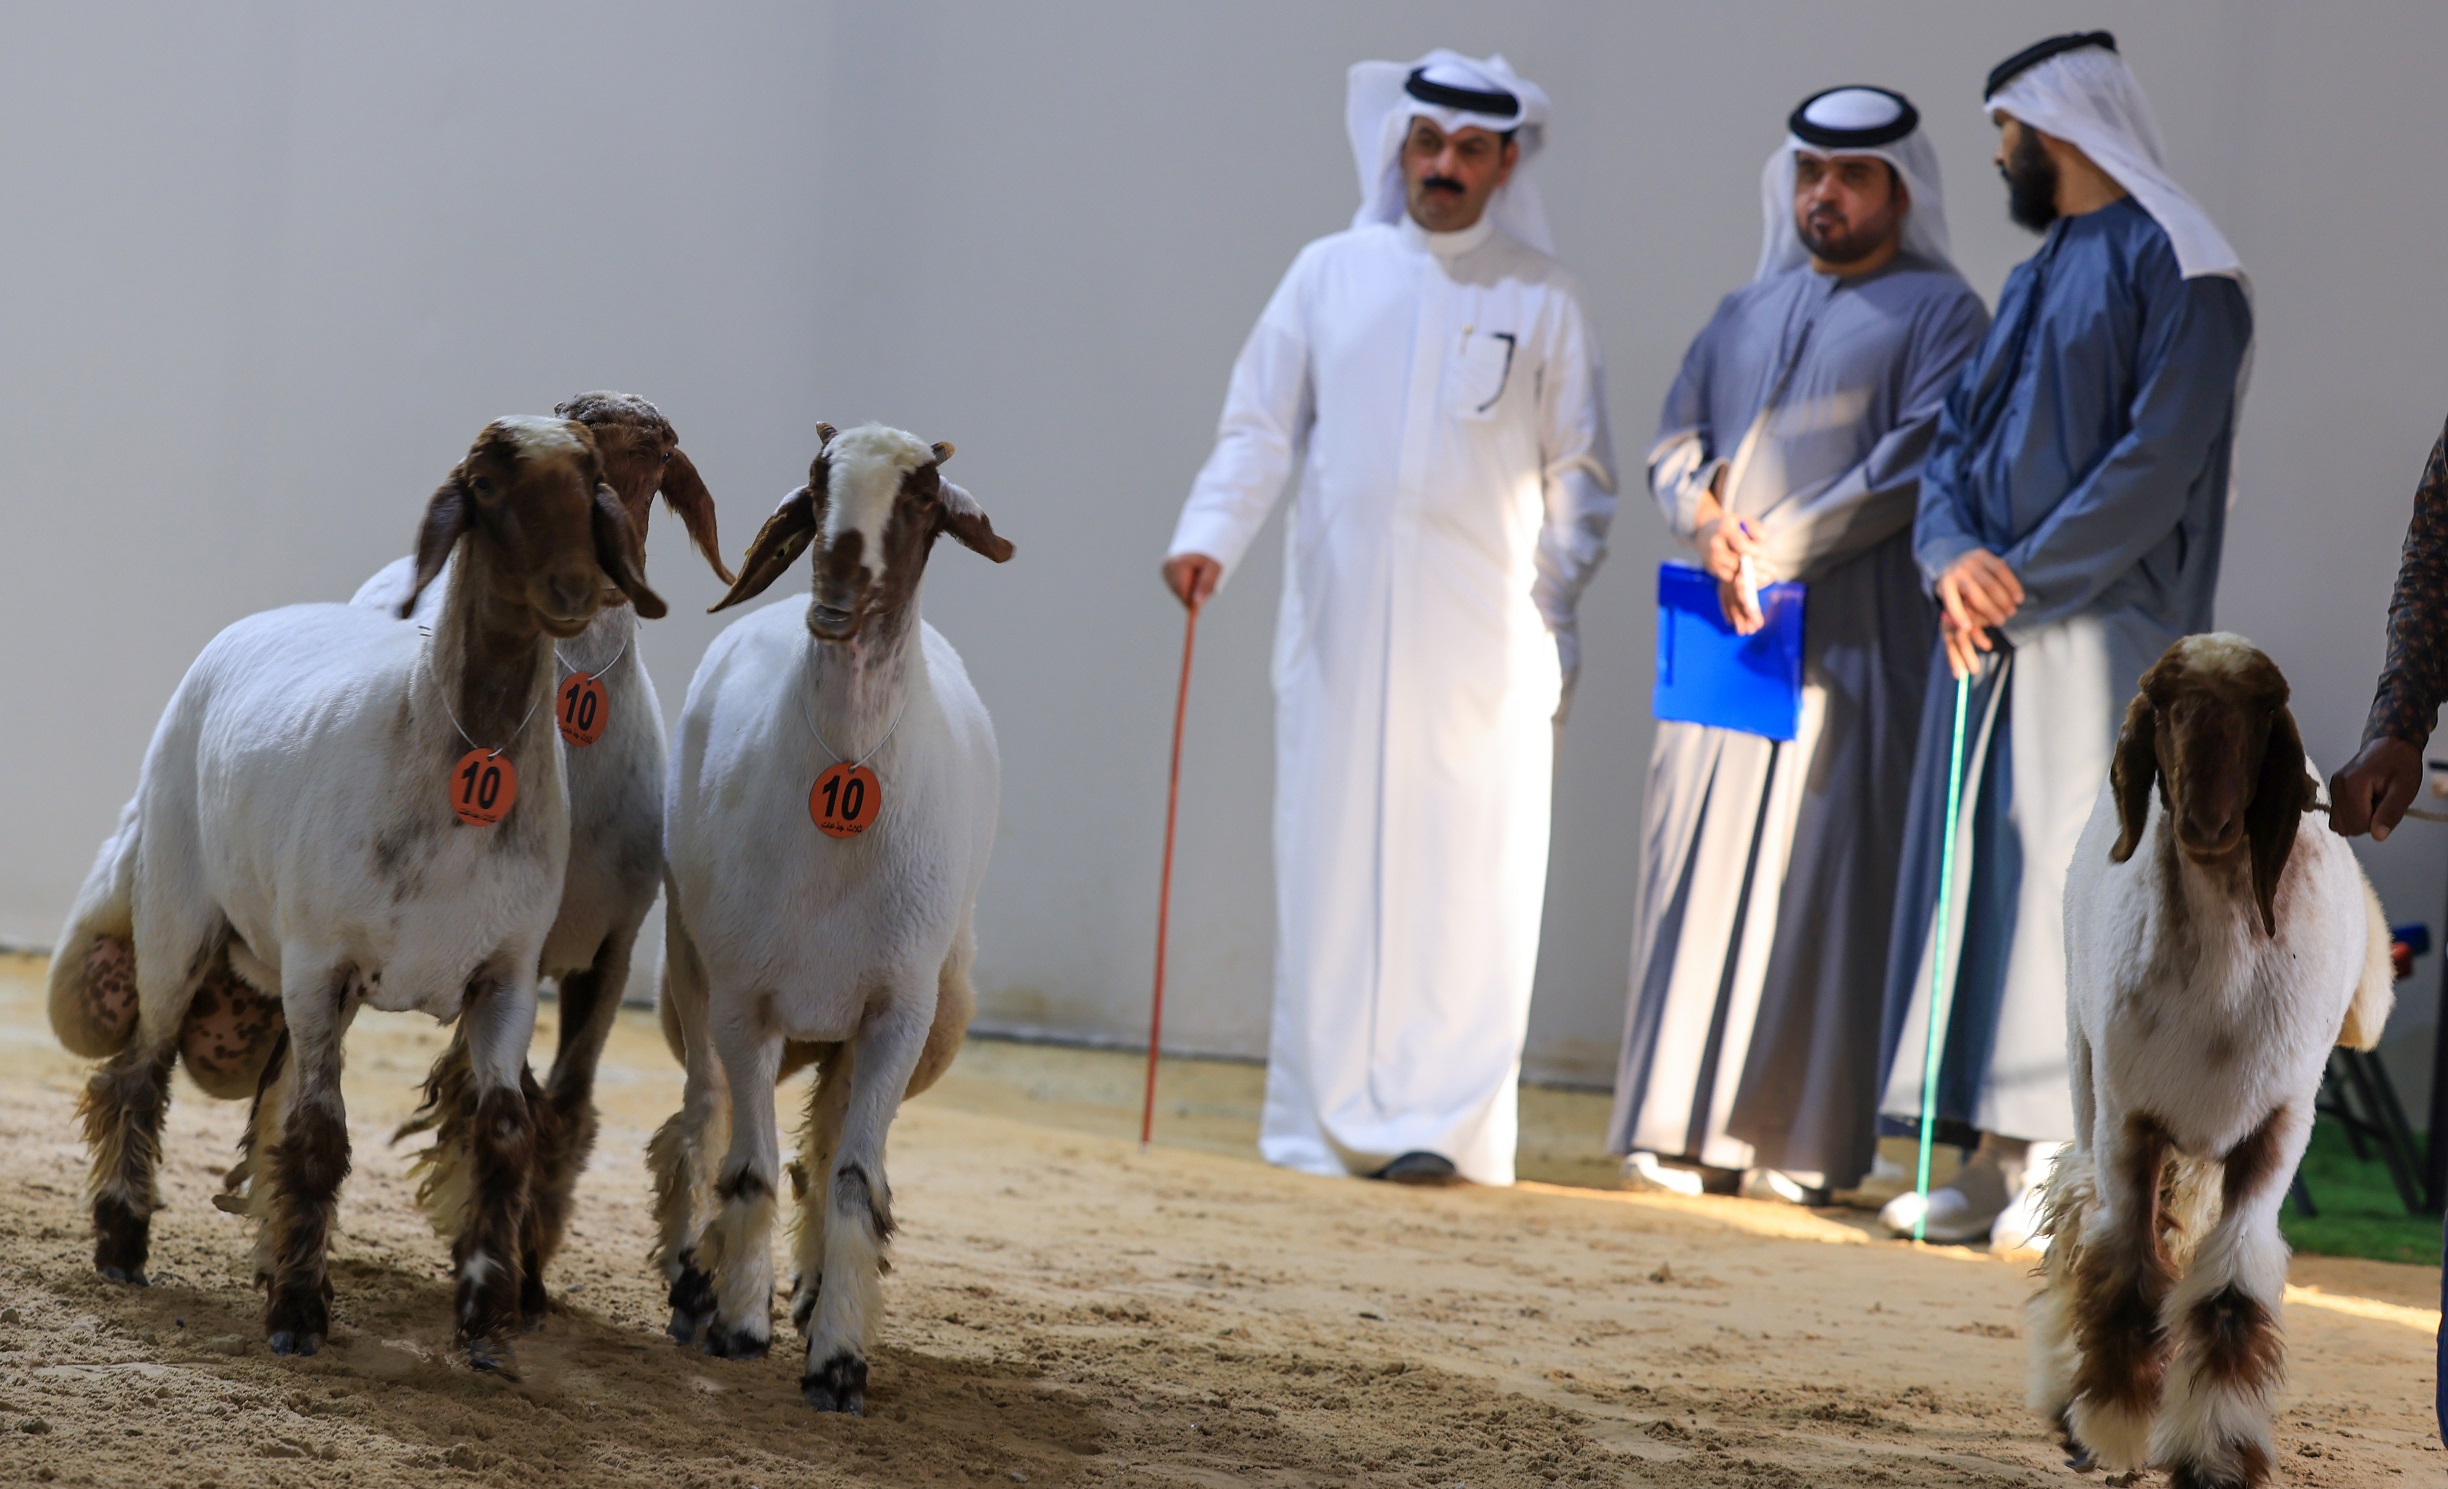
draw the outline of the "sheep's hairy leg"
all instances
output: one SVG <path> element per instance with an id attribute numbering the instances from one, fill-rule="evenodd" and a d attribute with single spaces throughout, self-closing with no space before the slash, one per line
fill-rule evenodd
<path id="1" fill-rule="evenodd" d="M 793 1231 L 793 1325 L 804 1335 L 808 1332 L 822 1280 L 826 1208 L 823 1179 L 831 1173 L 849 1100 L 855 1046 L 847 1043 L 827 1047 L 812 1077 L 792 1180 L 796 1215 Z"/>
<path id="2" fill-rule="evenodd" d="M 544 1270 L 559 1252 L 574 1203 L 575 1187 L 591 1155 L 599 1130 L 599 1117 L 592 1096 L 595 1078 L 628 978 L 631 942 L 627 935 L 608 937 L 590 968 L 561 978 L 558 985 L 559 1029 L 555 1059 L 543 1086 L 528 1091 L 538 1119 L 538 1142 L 525 1246 L 523 1311 L 531 1324 L 540 1321 L 546 1305 Z"/>
<path id="3" fill-rule="evenodd" d="M 2166 1401 L 2151 1442 L 2153 1459 L 2168 1469 L 2175 1489 L 2252 1489 L 2269 1481 L 2274 1451 L 2270 1430 L 2271 1396 L 2283 1373 L 2284 1343 L 2279 1324 L 2289 1252 L 2278 1225 L 2290 1178 L 2308 1141 L 2311 1121 L 2281 1106 L 2221 1160 L 2221 1213 L 2194 1248 L 2190 1269 L 2163 1304 L 2162 1317 L 2176 1345 Z"/>
<path id="4" fill-rule="evenodd" d="M 2128 1116 L 2093 1169 L 2097 1201 L 2081 1238 L 2082 1251 L 2073 1280 L 2077 1291 L 2075 1337 L 2080 1354 L 2069 1418 L 2075 1438 L 2113 1472 L 2145 1468 L 2150 1427 L 2159 1407 L 2168 1347 L 2159 1312 L 2173 1280 L 2162 1244 L 2158 1207 L 2162 1174 L 2172 1146 L 2155 1120 L 2139 1114 Z"/>
<path id="5" fill-rule="evenodd" d="M 882 1319 L 881 1275 L 889 1266 L 887 1248 L 894 1231 L 885 1161 L 886 1136 L 925 1044 L 934 1014 L 935 968 L 924 975 L 889 991 L 871 1013 L 847 1054 L 849 1092 L 840 1138 L 829 1173 L 815 1197 L 826 1206 L 822 1275 L 809 1332 L 802 1395 L 820 1411 L 863 1413 L 868 1354 Z"/>
<path id="6" fill-rule="evenodd" d="M 771 1232 L 780 1177 L 779 1138 L 776 1117 L 776 1084 L 783 1051 L 782 1037 L 739 1015 L 760 1000 L 742 997 L 725 1001 L 713 1022 L 713 1040 L 728 1090 L 731 1126 L 730 1142 L 715 1184 L 716 1213 L 696 1249 L 698 1264 L 711 1279 L 714 1307 L 702 1341 L 706 1353 L 732 1358 L 761 1356 L 770 1348 L 773 1283 Z"/>
<path id="7" fill-rule="evenodd" d="M 350 1169 L 351 1155 L 341 1088 L 343 1038 L 354 1011 L 350 972 L 285 948 L 283 1002 L 290 1037 L 283 1078 L 275 1082 L 278 1138 L 269 1148 L 256 1182 L 267 1186 L 265 1212 L 270 1254 L 266 1325 L 268 1343 L 275 1354 L 313 1355 L 329 1333 L 332 1290 L 327 1267 L 328 1245 L 340 1188 Z"/>
<path id="8" fill-rule="evenodd" d="M 537 1120 L 527 1096 L 526 1051 L 533 1032 L 536 1005 L 531 962 L 526 968 L 483 972 L 470 985 L 461 1020 L 467 1039 L 474 1102 L 468 1149 L 469 1197 L 465 1221 L 454 1242 L 456 1342 L 466 1349 L 471 1366 L 515 1376 L 510 1339 L 522 1322 L 523 1235 L 536 1147 Z"/>
<path id="9" fill-rule="evenodd" d="M 695 1343 L 713 1315 L 712 1282 L 698 1261 L 698 1200 L 706 1179 L 705 1154 L 727 1139 L 723 1119 L 725 1090 L 707 1022 L 704 973 L 667 886 L 664 958 L 659 1014 L 667 1037 L 684 1068 L 683 1104 L 652 1136 L 647 1149 L 657 1233 L 653 1257 L 667 1288 L 671 1312 L 667 1332 L 681 1346 Z"/>
<path id="10" fill-rule="evenodd" d="M 231 1190 L 243 1183 L 243 1194 L 234 1196 L 227 1191 L 214 1202 L 222 1209 L 245 1216 L 253 1225 L 253 1283 L 268 1290 L 273 1280 L 277 1253 L 271 1197 L 270 1153 L 281 1137 L 295 1093 L 296 1067 L 285 1028 L 267 1063 L 241 1139 L 241 1158 L 224 1179 Z"/>
<path id="11" fill-rule="evenodd" d="M 161 1131 L 170 1097 L 170 1079 L 176 1055 L 176 1044 L 152 1045 L 139 1037 L 94 1071 L 77 1106 L 92 1161 L 86 1190 L 95 1230 L 94 1266 L 106 1280 L 145 1285 L 151 1216 L 162 1207 L 157 1181 Z"/>
<path id="12" fill-rule="evenodd" d="M 133 1037 L 91 1076 L 78 1108 L 90 1156 L 87 1197 L 95 1226 L 95 1267 L 104 1277 L 142 1285 L 149 1253 L 150 1219 L 163 1206 L 157 1185 L 161 1132 L 170 1098 L 170 1076 L 178 1051 L 180 1034 L 196 991 L 223 940 L 216 913 L 192 904 L 183 917 L 159 906 L 133 944 L 137 1005 Z"/>
<path id="13" fill-rule="evenodd" d="M 2041 1270 L 2042 1286 L 2028 1304 L 2030 1351 L 2027 1405 L 2061 1435 L 2070 1466 L 2087 1470 L 2092 1459 L 2073 1435 L 2068 1418 L 2081 1357 L 2077 1339 L 2077 1292 L 2074 1279 L 2082 1255 L 2081 1236 L 2094 1202 L 2092 1159 L 2087 1147 L 2080 1144 L 2057 1159 L 2043 1191 L 2041 1233 L 2049 1239 Z"/>

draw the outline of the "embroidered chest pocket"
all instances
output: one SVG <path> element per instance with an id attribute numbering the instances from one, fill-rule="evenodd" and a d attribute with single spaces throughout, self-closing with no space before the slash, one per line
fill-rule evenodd
<path id="1" fill-rule="evenodd" d="M 1452 347 L 1444 371 L 1444 411 L 1448 417 L 1465 420 L 1486 420 L 1492 418 L 1521 374 L 1517 335 L 1509 331 L 1483 329 L 1466 326 Z"/>

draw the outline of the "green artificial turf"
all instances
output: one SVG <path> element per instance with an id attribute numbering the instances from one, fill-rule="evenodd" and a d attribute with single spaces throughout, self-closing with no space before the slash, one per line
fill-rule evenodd
<path id="1" fill-rule="evenodd" d="M 2290 1198 L 2281 1225 L 2289 1244 L 2298 1252 L 2432 1265 L 2441 1262 L 2443 1225 L 2437 1216 L 2409 1216 L 2376 1150 L 2367 1162 L 2356 1160 L 2343 1129 L 2326 1116 L 2318 1121 L 2299 1172 L 2319 1211 L 2318 1217 L 2304 1217 Z"/>

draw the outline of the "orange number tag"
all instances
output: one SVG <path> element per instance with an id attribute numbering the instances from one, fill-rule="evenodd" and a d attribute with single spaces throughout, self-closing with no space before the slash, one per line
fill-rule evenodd
<path id="1" fill-rule="evenodd" d="M 822 832 L 837 839 L 856 836 L 872 825 L 881 809 L 880 783 L 874 773 L 865 767 L 838 762 L 820 774 L 810 795 L 811 817 Z"/>
<path id="2" fill-rule="evenodd" d="M 558 692 L 556 717 L 559 731 L 566 744 L 579 747 L 589 746 L 600 738 L 606 725 L 608 709 L 606 691 L 597 678 L 579 671 L 571 675 Z"/>
<path id="3" fill-rule="evenodd" d="M 450 777 L 449 795 L 454 814 L 462 824 L 485 826 L 497 824 L 509 813 L 517 797 L 516 770 L 507 755 L 475 748 L 460 758 Z"/>

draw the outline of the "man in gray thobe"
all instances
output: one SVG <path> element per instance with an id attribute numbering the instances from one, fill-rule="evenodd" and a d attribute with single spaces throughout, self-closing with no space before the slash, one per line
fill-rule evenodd
<path id="1" fill-rule="evenodd" d="M 1908 545 L 1919 469 L 1944 392 L 1984 334 L 1986 311 L 1950 263 L 1936 161 L 1907 99 L 1883 89 L 1841 87 L 1803 102 L 1763 174 L 1764 242 L 1756 279 L 1725 299 L 1693 345 L 1667 398 L 1649 464 L 1652 490 L 1671 528 L 1717 577 L 1728 620 L 1747 632 L 1761 623 L 1737 577 L 1746 558 L 1757 580 L 1804 581 L 1804 703 L 1798 737 L 1789 743 L 1697 724 L 1659 721 L 1650 772 L 1626 1034 L 1610 1136 L 1632 1182 L 1694 1192 L 1702 1181 L 1688 1166 L 1749 1171 L 1746 1192 L 1804 1202 L 1858 1181 L 1874 1152 L 1882 990 L 1911 756 L 1935 622 Z"/>
<path id="2" fill-rule="evenodd" d="M 1927 1238 L 2018 1245 L 2030 1237 L 2042 1155 L 2075 1135 L 2066 1041 L 2062 900 L 2069 862 L 2108 768 L 2124 710 L 2144 669 L 2179 635 L 2211 629 L 2241 380 L 2252 342 L 2252 312 L 2239 259 L 2204 211 L 2169 178 L 2149 105 L 2106 32 L 2053 37 L 2000 64 L 1985 89 L 2014 220 L 2046 235 L 2037 253 L 2008 274 L 1992 331 L 1948 400 L 1923 475 L 1914 554 L 1941 607 L 1941 639 L 1923 718 L 1889 972 L 1885 1114 L 1918 1124 L 1935 986 L 1941 996 L 1935 1118 L 1982 1134 L 1962 1175 L 1928 1196 Z M 1933 966 L 1957 676 L 1970 678 L 1959 828 L 1943 966 Z M 1881 1213 L 1899 1235 L 1922 1219 L 1919 1195 L 1906 1193 Z"/>

